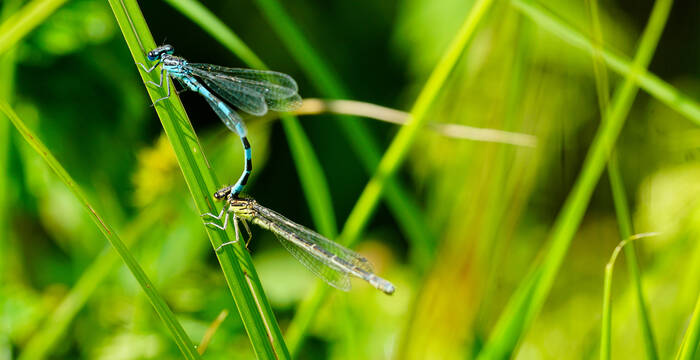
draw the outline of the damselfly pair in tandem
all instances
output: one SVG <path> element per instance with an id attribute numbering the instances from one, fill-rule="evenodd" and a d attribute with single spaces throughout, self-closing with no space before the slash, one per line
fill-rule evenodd
<path id="1" fill-rule="evenodd" d="M 242 222 L 250 235 L 246 220 L 274 233 L 286 249 L 311 271 L 332 286 L 345 291 L 350 289 L 349 275 L 359 278 L 387 294 L 392 294 L 396 289 L 390 282 L 375 275 L 368 260 L 359 254 L 340 245 L 307 228 L 293 222 L 278 213 L 259 204 L 254 200 L 237 197 L 243 189 L 252 170 L 252 154 L 245 125 L 239 115 L 224 102 L 218 98 L 196 79 L 200 78 L 212 90 L 238 108 L 253 115 L 264 115 L 268 110 L 290 111 L 302 105 L 296 82 L 288 75 L 272 71 L 230 68 L 215 65 L 190 63 L 183 58 L 174 55 L 174 48 L 170 45 L 163 45 L 147 53 L 148 61 L 156 61 L 151 68 L 139 64 L 148 74 L 162 63 L 160 83 L 148 82 L 162 88 L 164 79 L 168 95 L 155 101 L 154 105 L 170 96 L 170 85 L 168 75 L 179 81 L 183 87 L 201 94 L 228 128 L 239 135 L 243 144 L 246 162 L 243 174 L 235 184 L 218 191 L 213 195 L 217 200 L 226 199 L 226 205 L 218 215 L 209 213 L 201 215 L 220 220 L 224 218 L 223 226 L 212 222 L 204 223 L 225 230 L 228 223 L 229 213 L 233 213 L 233 222 L 236 229 L 236 242 L 239 236 L 238 220 Z M 217 250 L 229 243 L 220 246 Z"/>
<path id="2" fill-rule="evenodd" d="M 228 128 L 239 136 L 244 147 L 245 165 L 243 172 L 236 183 L 230 187 L 230 197 L 237 197 L 242 191 L 252 171 L 252 151 L 247 136 L 247 130 L 243 121 L 238 113 L 211 92 L 212 91 L 225 99 L 237 108 L 252 115 L 261 116 L 271 110 L 284 112 L 293 110 L 301 106 L 302 100 L 298 93 L 298 86 L 290 75 L 272 71 L 234 68 L 208 64 L 190 63 L 182 57 L 175 56 L 173 45 L 162 45 L 147 53 L 148 60 L 156 62 L 149 68 L 142 64 L 138 64 L 148 73 L 152 72 L 157 66 L 162 64 L 160 82 L 148 82 L 157 87 L 167 86 L 167 95 L 155 101 L 153 105 L 170 97 L 171 91 L 168 75 L 173 77 L 185 88 L 201 94 Z M 202 80 L 206 87 L 199 82 L 198 78 Z"/>

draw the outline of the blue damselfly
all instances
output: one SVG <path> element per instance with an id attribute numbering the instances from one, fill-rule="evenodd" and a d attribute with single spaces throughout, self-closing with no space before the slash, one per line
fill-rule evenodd
<path id="1" fill-rule="evenodd" d="M 226 205 L 218 215 L 210 213 L 201 215 L 219 220 L 223 219 L 223 226 L 213 222 L 204 223 L 223 230 L 227 229 L 229 214 L 232 214 L 236 235 L 236 243 L 239 238 L 239 232 L 238 221 L 241 221 L 250 234 L 246 220 L 272 232 L 287 250 L 311 271 L 332 286 L 347 292 L 351 287 L 349 275 L 365 280 L 374 287 L 387 294 L 392 294 L 395 288 L 390 282 L 374 274 L 372 267 L 368 260 L 359 254 L 340 245 L 305 227 L 291 221 L 280 214 L 261 205 L 252 199 L 227 197 Z M 225 192 L 218 191 L 219 199 L 225 198 Z M 224 243 L 216 249 L 217 251 L 224 246 L 231 243 Z"/>
<path id="2" fill-rule="evenodd" d="M 217 94 L 242 111 L 258 116 L 264 115 L 268 110 L 281 111 L 289 111 L 299 107 L 301 103 L 296 82 L 288 75 L 273 71 L 233 68 L 208 64 L 190 63 L 183 58 L 173 55 L 175 49 L 170 45 L 162 45 L 148 52 L 147 57 L 149 61 L 156 61 L 150 69 L 139 63 L 144 70 L 149 73 L 162 63 L 160 83 L 149 81 L 153 86 L 162 87 L 164 79 L 168 95 L 155 101 L 153 105 L 170 97 L 170 88 L 169 75 L 178 81 L 185 89 L 189 89 L 202 95 L 228 128 L 239 136 L 243 145 L 245 154 L 245 167 L 243 173 L 235 184 L 223 190 L 231 197 L 237 197 L 246 184 L 252 170 L 252 152 L 247 136 L 247 130 L 241 117 L 223 101 L 214 95 L 212 91 Z M 204 84 L 200 83 L 198 79 L 202 80 Z"/>

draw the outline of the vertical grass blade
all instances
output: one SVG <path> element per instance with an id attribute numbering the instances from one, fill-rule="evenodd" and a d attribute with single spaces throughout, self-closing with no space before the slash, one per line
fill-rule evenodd
<path id="1" fill-rule="evenodd" d="M 241 318 L 257 356 L 264 359 L 288 359 L 289 355 L 270 305 L 265 295 L 249 254 L 240 242 L 231 246 L 226 246 L 216 254 Z M 218 213 L 212 197 L 219 184 L 203 153 L 197 137 L 177 95 L 173 94 L 169 99 L 160 103 L 155 107 L 166 134 L 172 146 L 197 209 L 199 213 Z M 109 0 L 110 5 L 135 62 L 146 63 L 145 51 L 155 46 L 152 36 L 137 4 L 134 0 Z M 214 249 L 235 239 L 233 226 L 224 232 L 205 228 Z M 156 89 L 146 86 L 152 101 L 165 96 L 165 89 Z M 158 72 L 149 74 L 139 71 L 144 82 L 157 80 Z"/>
<path id="2" fill-rule="evenodd" d="M 574 235 L 582 219 L 594 189 L 603 171 L 638 90 L 634 78 L 643 72 L 651 59 L 666 21 L 672 2 L 671 0 L 659 0 L 655 4 L 649 21 L 642 36 L 637 54 L 634 59 L 630 72 L 616 92 L 607 121 L 602 123 L 592 143 L 583 165 L 582 171 L 556 220 L 550 235 L 550 246 L 541 264 L 527 276 L 510 300 L 485 347 L 479 355 L 480 359 L 499 359 L 512 356 L 517 345 L 527 331 L 542 307 L 553 284 Z"/>
<path id="3" fill-rule="evenodd" d="M 342 242 L 350 246 L 356 242 L 378 203 L 379 198 L 384 190 L 388 180 L 398 169 L 427 119 L 430 108 L 469 41 L 473 36 L 478 25 L 492 5 L 492 0 L 479 0 L 473 6 L 455 37 L 431 74 L 423 88 L 420 92 L 410 112 L 411 120 L 407 125 L 401 128 L 382 158 L 374 174 L 363 191 L 347 220 L 341 236 Z"/>
<path id="4" fill-rule="evenodd" d="M 314 49 L 301 31 L 277 0 L 257 0 L 256 2 L 266 18 L 296 62 L 319 91 L 326 97 L 336 99 L 351 98 L 350 93 L 319 54 Z M 417 201 L 394 176 L 388 178 L 385 194 L 387 204 L 401 226 L 404 233 L 411 243 L 411 255 L 418 266 L 425 269 L 433 258 L 435 251 L 435 244 L 434 237 L 421 213 Z M 370 174 L 376 169 L 380 159 L 380 149 L 377 141 L 359 118 L 348 116 L 338 116 L 340 126 L 366 171 Z"/>
<path id="5" fill-rule="evenodd" d="M 474 4 L 457 34 L 437 65 L 419 95 L 411 111 L 412 120 L 408 125 L 402 127 L 382 159 L 375 174 L 368 183 L 349 216 L 339 238 L 340 242 L 347 246 L 353 246 L 358 240 L 367 222 L 370 218 L 389 179 L 399 167 L 422 126 L 426 121 L 429 109 L 467 44 L 474 34 L 477 25 L 481 21 L 492 4 L 492 0 L 480 0 Z M 327 296 L 329 288 L 318 282 L 312 292 L 299 307 L 296 315 L 288 331 L 288 337 L 291 348 L 296 350 L 301 345 L 307 329 Z"/>
<path id="6" fill-rule="evenodd" d="M 593 32 L 593 64 L 599 105 L 602 121 L 607 121 L 609 106 L 609 82 L 602 52 L 603 36 L 599 17 L 597 0 L 588 0 Z M 624 249 L 631 281 L 635 291 L 638 312 L 647 358 L 651 360 L 657 360 L 658 356 L 650 320 L 646 307 L 634 242 L 630 242 Z M 624 185 L 617 159 L 617 151 L 612 151 L 607 167 L 620 235 L 622 239 L 629 239 L 634 232 Z M 611 324 L 610 289 L 604 288 L 604 309 L 601 333 L 601 360 L 610 358 L 611 350 Z M 608 269 L 606 267 L 606 285 L 610 285 L 607 276 Z"/>
<path id="7" fill-rule="evenodd" d="M 633 72 L 637 72 L 633 77 L 636 84 L 660 101 L 695 123 L 700 125 L 700 104 L 645 69 L 640 70 L 635 68 L 630 60 L 610 50 L 602 49 L 602 57 L 611 69 L 624 76 L 629 76 Z M 589 53 L 593 51 L 592 41 L 566 23 L 557 16 L 531 0 L 511 0 L 512 5 L 539 26 L 573 46 Z"/>
<path id="8" fill-rule="evenodd" d="M 658 359 L 658 354 L 644 295 L 641 277 L 635 246 L 633 242 L 624 247 L 624 252 L 632 287 L 634 288 L 637 310 L 641 327 L 643 341 L 646 353 L 648 359 Z M 625 239 L 631 237 L 634 231 L 628 206 L 627 198 L 625 194 L 624 185 L 618 163 L 616 153 L 612 152 L 608 167 L 608 171 L 619 230 L 621 238 Z"/>
<path id="9" fill-rule="evenodd" d="M 6 277 L 9 273 L 9 265 L 10 231 L 9 225 L 10 219 L 9 212 L 8 195 L 10 171 L 8 165 L 8 158 L 11 137 L 9 121 L 5 121 L 4 117 L 0 117 L 0 283 L 6 283 Z M 10 103 L 14 100 L 15 76 L 15 68 L 16 64 L 14 52 L 10 51 L 0 56 L 0 79 L 4 79 L 0 84 L 0 99 Z M 20 7 L 21 3 L 19 0 L 6 0 L 0 8 L 0 22 L 4 21 Z"/>
<path id="10" fill-rule="evenodd" d="M 630 236 L 621 241 L 614 250 L 605 268 L 603 294 L 602 318 L 601 333 L 601 338 L 600 359 L 611 359 L 611 335 L 612 313 L 612 301 L 611 297 L 612 289 L 612 284 L 614 265 L 619 254 L 622 250 L 634 244 L 634 240 L 646 237 L 659 235 L 657 233 L 644 233 Z M 653 356 L 656 356 L 656 349 L 654 348 Z"/>
<path id="11" fill-rule="evenodd" d="M 286 114 L 282 116 L 282 124 L 288 140 L 292 156 L 299 174 L 300 181 L 307 199 L 312 217 L 316 225 L 321 233 L 329 237 L 334 238 L 337 233 L 337 225 L 331 199 L 330 193 L 325 176 L 309 140 L 297 118 Z"/>
<path id="12" fill-rule="evenodd" d="M 613 255 L 605 268 L 603 292 L 603 301 L 601 323 L 600 351 L 599 356 L 600 360 L 609 360 L 611 357 L 611 336 L 612 316 L 611 303 L 612 279 L 614 263 L 619 252 L 620 245 L 613 251 Z"/>
<path id="13" fill-rule="evenodd" d="M 64 4 L 67 0 L 34 0 L 27 4 L 21 9 L 3 22 L 0 26 L 0 56 L 11 48 L 21 39 L 37 26 L 42 23 L 49 16 L 59 7 Z"/>
<path id="14" fill-rule="evenodd" d="M 282 118 L 282 123 L 289 142 L 290 150 L 299 174 L 299 178 L 310 209 L 312 217 L 320 233 L 332 238 L 337 234 L 337 226 L 329 189 L 324 173 L 307 137 L 295 116 L 284 114 Z M 165 0 L 170 4 L 208 32 L 230 50 L 244 61 L 250 67 L 261 69 L 269 68 L 229 28 L 198 2 L 190 0 Z"/>
<path id="15" fill-rule="evenodd" d="M 0 109 L 10 120 L 24 138 L 37 153 L 45 160 L 47 164 L 68 187 L 84 206 L 97 226 L 118 253 L 142 288 L 157 313 L 170 333 L 181 352 L 186 359 L 200 359 L 193 344 L 163 298 L 159 294 L 152 283 L 126 246 L 110 226 L 99 214 L 72 178 L 34 133 L 29 129 L 25 125 L 7 104 L 0 102 Z"/>
<path id="16" fill-rule="evenodd" d="M 700 296 L 699 296 L 694 309 L 689 325 L 687 329 L 676 358 L 678 360 L 691 360 L 696 359 L 697 350 L 700 343 Z"/>

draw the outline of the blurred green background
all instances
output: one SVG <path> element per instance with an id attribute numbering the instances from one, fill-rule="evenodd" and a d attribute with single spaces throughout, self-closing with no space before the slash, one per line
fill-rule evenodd
<path id="1" fill-rule="evenodd" d="M 418 208 L 427 235 L 419 241 L 384 202 L 377 208 L 357 249 L 374 263 L 376 272 L 396 284 L 397 292 L 389 297 L 358 281 L 349 294 L 335 290 L 319 310 L 297 355 L 300 359 L 459 359 L 475 357 L 485 344 L 512 295 L 534 263 L 544 257 L 549 232 L 575 182 L 601 120 L 591 53 L 573 47 L 507 2 L 496 2 L 479 26 L 430 111 L 429 121 L 512 131 L 537 136 L 536 148 L 449 138 L 426 129 L 421 132 L 397 178 Z M 196 344 L 222 310 L 229 310 L 204 354 L 204 358 L 249 359 L 255 356 L 183 178 L 108 3 L 74 0 L 63 5 L 0 58 L 0 95 L 41 138 L 129 247 Z M 32 358 L 28 347 L 52 359 L 168 359 L 182 356 L 139 287 L 79 203 L 0 114 L 0 359 Z M 700 291 L 700 136 L 698 122 L 641 90 L 634 101 L 616 148 L 635 233 L 656 232 L 660 235 L 634 241 L 658 357 L 671 359 L 679 349 Z M 346 1 L 289 0 L 282 4 L 308 41 L 347 90 L 347 98 L 407 111 L 474 3 L 452 0 Z M 522 359 L 598 358 L 604 269 L 620 237 L 608 174 L 602 175 L 545 304 L 511 357 Z M 399 127 L 365 118 L 344 119 L 326 114 L 299 117 L 319 160 L 330 190 L 335 220 L 341 227 L 370 177 L 339 122 L 361 121 L 385 150 Z M 308 227 L 315 227 L 282 126 L 276 119 L 246 117 L 254 154 L 253 175 L 246 191 L 261 203 Z M 700 2 L 675 1 L 649 70 L 691 99 L 700 99 Z M 293 58 L 256 1 L 207 1 L 202 3 L 240 36 L 270 68 L 293 75 L 304 98 L 329 96 L 313 83 Z M 249 250 L 283 333 L 294 318 L 297 305 L 307 297 L 315 279 L 266 232 L 255 228 Z M 190 61 L 244 68 L 245 64 L 165 1 L 143 1 L 140 6 L 156 41 L 174 45 L 177 53 Z M 209 160 L 224 183 L 234 183 L 243 166 L 241 145 L 198 94 L 187 92 L 180 95 Z M 612 286 L 612 357 L 634 359 L 645 357 L 642 327 L 624 255 L 618 260 Z M 623 0 L 599 2 L 599 14 L 606 45 L 632 58 L 654 2 Z M 592 32 L 587 1 L 537 1 L 538 5 L 586 36 Z M 60 303 L 77 287 L 86 301 L 60 325 L 50 321 Z M 3 19 L 25 4 L 24 0 L 1 0 Z M 609 70 L 611 91 L 623 81 L 619 74 Z"/>

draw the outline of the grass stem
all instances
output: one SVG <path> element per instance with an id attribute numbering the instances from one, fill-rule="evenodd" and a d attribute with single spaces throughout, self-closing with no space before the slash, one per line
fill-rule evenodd
<path id="1" fill-rule="evenodd" d="M 66 185 L 83 205 L 96 225 L 120 256 L 146 294 L 149 300 L 171 335 L 183 355 L 187 359 L 200 359 L 192 342 L 166 303 L 129 250 L 109 224 L 91 204 L 78 185 L 34 133 L 27 127 L 7 104 L 0 102 L 0 110 L 9 118 L 11 122 L 29 144 L 44 160 L 47 164 Z"/>
<path id="2" fill-rule="evenodd" d="M 550 245 L 540 264 L 523 281 L 509 301 L 489 339 L 479 356 L 480 359 L 500 359 L 510 357 L 540 311 L 552 287 L 573 238 L 580 224 L 596 185 L 605 167 L 638 90 L 635 77 L 644 72 L 653 54 L 666 22 L 672 4 L 672 0 L 658 0 L 655 4 L 649 21 L 642 36 L 639 47 L 631 68 L 623 83 L 616 91 L 607 121 L 602 122 L 590 147 L 579 176 L 555 222 L 551 232 L 549 241 Z"/>
<path id="3" fill-rule="evenodd" d="M 247 250 L 240 242 L 224 248 L 216 253 L 224 275 L 255 352 L 259 358 L 270 359 L 288 359 L 289 355 L 278 325 Z M 168 99 L 159 103 L 155 108 L 174 151 L 197 210 L 200 214 L 207 213 L 218 213 L 212 195 L 220 184 L 217 180 L 206 158 L 196 135 L 177 95 L 173 93 Z M 151 33 L 135 0 L 109 0 L 110 4 L 135 63 L 146 63 L 145 51 L 156 46 Z M 222 244 L 233 241 L 236 237 L 232 226 L 226 231 L 204 227 L 214 250 Z M 146 86 L 152 102 L 166 95 L 164 88 L 156 89 Z M 145 85 L 149 81 L 159 81 L 157 71 L 149 74 L 139 70 Z M 140 66 L 133 65 L 138 70 Z"/>

